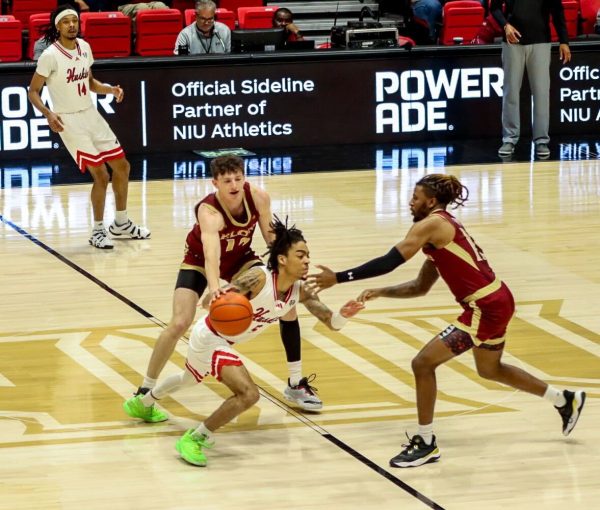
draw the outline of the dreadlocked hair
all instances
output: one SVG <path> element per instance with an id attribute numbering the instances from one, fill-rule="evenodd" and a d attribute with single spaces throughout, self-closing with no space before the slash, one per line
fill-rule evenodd
<path id="1" fill-rule="evenodd" d="M 274 214 L 273 220 L 270 224 L 271 232 L 275 234 L 275 238 L 269 246 L 267 268 L 276 272 L 278 271 L 278 255 L 286 255 L 293 244 L 302 241 L 306 242 L 301 231 L 294 226 L 288 227 L 288 218 L 285 219 L 285 224 Z"/>
<path id="2" fill-rule="evenodd" d="M 419 180 L 416 185 L 423 187 L 427 196 L 436 198 L 439 203 L 445 205 L 454 204 L 453 210 L 462 205 L 468 200 L 469 192 L 466 186 L 462 185 L 458 179 L 454 175 L 436 174 L 429 174 Z"/>
<path id="3" fill-rule="evenodd" d="M 70 9 L 74 10 L 79 13 L 79 6 L 76 4 L 73 5 L 69 4 L 62 4 L 57 7 L 51 14 L 51 16 L 49 24 L 41 27 L 41 33 L 45 43 L 48 45 L 51 45 L 59 39 L 59 33 L 56 27 L 56 18 L 58 14 L 65 10 Z"/>

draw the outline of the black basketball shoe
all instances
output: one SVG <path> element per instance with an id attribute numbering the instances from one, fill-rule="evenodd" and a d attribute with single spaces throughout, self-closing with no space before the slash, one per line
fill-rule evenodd
<path id="1" fill-rule="evenodd" d="M 566 404 L 560 408 L 555 406 L 562 419 L 563 425 L 563 435 L 567 437 L 575 427 L 584 405 L 586 397 L 586 393 L 583 391 L 577 391 L 573 392 L 568 390 L 563 390 L 563 394 L 566 400 Z"/>
<path id="2" fill-rule="evenodd" d="M 150 390 L 150 388 L 142 387 L 138 387 L 137 391 L 134 394 L 134 396 L 147 394 Z"/>
<path id="3" fill-rule="evenodd" d="M 419 435 L 415 435 L 411 438 L 409 438 L 409 444 L 403 445 L 405 448 L 402 452 L 390 460 L 390 466 L 403 468 L 408 467 L 416 467 L 428 463 L 437 461 L 440 457 L 440 452 L 437 446 L 435 436 L 433 436 L 432 441 L 430 445 L 425 444 L 423 438 Z"/>

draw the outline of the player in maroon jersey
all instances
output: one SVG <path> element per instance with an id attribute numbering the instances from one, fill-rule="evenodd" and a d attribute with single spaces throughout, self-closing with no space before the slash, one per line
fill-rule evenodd
<path id="1" fill-rule="evenodd" d="M 253 266 L 263 263 L 250 246 L 257 223 L 265 241 L 269 246 L 274 237 L 270 227 L 272 219 L 270 198 L 267 192 L 245 181 L 243 160 L 239 157 L 227 155 L 212 159 L 210 166 L 216 192 L 209 194 L 195 206 L 196 222 L 187 237 L 184 255 L 175 287 L 172 318 L 167 326 L 161 333 L 154 347 L 144 380 L 137 393 L 144 394 L 155 386 L 157 378 L 173 352 L 176 344 L 193 322 L 199 300 L 207 287 L 213 298 L 221 294 L 219 277 L 229 282 L 237 275 Z M 305 410 L 318 410 L 322 408 L 322 403 L 309 383 L 309 378 L 302 377 L 300 329 L 295 307 L 280 320 L 280 330 L 288 362 L 289 380 L 284 392 L 286 398 Z M 154 421 L 163 421 L 167 419 L 166 414 L 157 409 Z"/>
<path id="2" fill-rule="evenodd" d="M 402 452 L 390 460 L 391 467 L 411 467 L 438 460 L 440 455 L 433 432 L 433 417 L 437 390 L 435 368 L 472 348 L 478 373 L 483 377 L 547 399 L 556 407 L 562 418 L 564 436 L 568 435 L 575 426 L 585 402 L 585 392 L 556 389 L 519 368 L 501 362 L 507 326 L 515 311 L 513 296 L 507 286 L 497 278 L 488 263 L 483 252 L 457 220 L 446 211 L 447 205 L 462 206 L 468 197 L 468 190 L 453 175 L 429 174 L 417 182 L 410 205 L 414 223 L 404 239 L 394 246 L 389 253 L 355 268 L 337 273 L 324 266 L 315 266 L 323 269 L 320 274 L 310 276 L 309 280 L 317 291 L 339 283 L 373 277 L 388 273 L 422 250 L 427 257 L 416 279 L 398 285 L 365 290 L 359 295 L 359 301 L 366 301 L 381 297 L 407 298 L 426 295 L 440 275 L 464 310 L 455 323 L 449 326 L 425 345 L 412 361 L 412 367 L 415 378 L 418 416 L 418 433 L 412 437 Z"/>

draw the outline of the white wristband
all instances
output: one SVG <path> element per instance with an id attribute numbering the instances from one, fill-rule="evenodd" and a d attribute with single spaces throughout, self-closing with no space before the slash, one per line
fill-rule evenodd
<path id="1" fill-rule="evenodd" d="M 343 326 L 348 322 L 348 318 L 347 318 L 343 316 L 338 312 L 334 312 L 331 318 L 331 326 L 335 329 L 337 330 L 342 329 Z"/>

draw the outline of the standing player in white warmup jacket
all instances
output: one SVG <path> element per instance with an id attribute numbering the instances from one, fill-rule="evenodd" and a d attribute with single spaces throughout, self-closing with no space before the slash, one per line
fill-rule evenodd
<path id="1" fill-rule="evenodd" d="M 176 443 L 176 447 L 184 460 L 193 465 L 205 466 L 207 462 L 203 449 L 212 447 L 214 443 L 212 436 L 214 432 L 254 405 L 259 399 L 258 389 L 232 346 L 252 339 L 270 324 L 274 324 L 300 302 L 316 317 L 333 330 L 341 329 L 348 319 L 360 311 L 365 305 L 353 300 L 345 304 L 339 312 L 334 313 L 314 294 L 305 289 L 303 279 L 307 275 L 309 264 L 309 252 L 301 231 L 294 227 L 288 228 L 276 218 L 271 225 L 276 238 L 270 246 L 268 266 L 255 266 L 242 274 L 224 289 L 241 292 L 249 298 L 253 306 L 253 320 L 247 332 L 233 337 L 222 336 L 212 327 L 208 315 L 199 319 L 192 331 L 184 372 L 169 377 L 144 395 L 137 395 L 124 403 L 124 410 L 131 416 L 151 421 L 154 403 L 179 389 L 200 383 L 208 375 L 212 375 L 227 386 L 234 394 L 196 428 L 188 430 Z M 212 294 L 207 294 L 203 301 L 203 306 L 208 307 Z"/>
<path id="2" fill-rule="evenodd" d="M 61 5 L 51 15 L 51 21 L 44 38 L 49 45 L 38 60 L 37 67 L 30 85 L 29 98 L 34 107 L 46 117 L 51 130 L 59 134 L 69 152 L 82 172 L 89 171 L 93 179 L 91 196 L 94 218 L 94 225 L 89 242 L 92 246 L 102 249 L 113 249 L 113 244 L 103 223 L 107 187 L 111 178 L 105 165 L 108 161 L 112 171 L 112 185 L 115 196 L 116 210 L 115 219 L 108 229 L 113 238 L 132 239 L 148 239 L 151 233 L 147 228 L 133 224 L 126 213 L 130 165 L 117 138 L 107 123 L 94 106 L 90 93 L 112 94 L 118 103 L 122 102 L 124 93 L 121 87 L 101 83 L 93 77 L 91 67 L 94 61 L 89 44 L 78 37 L 79 23 L 77 12 L 69 5 Z M 45 83 L 48 89 L 52 103 L 52 110 L 43 103 L 40 93 Z"/>

